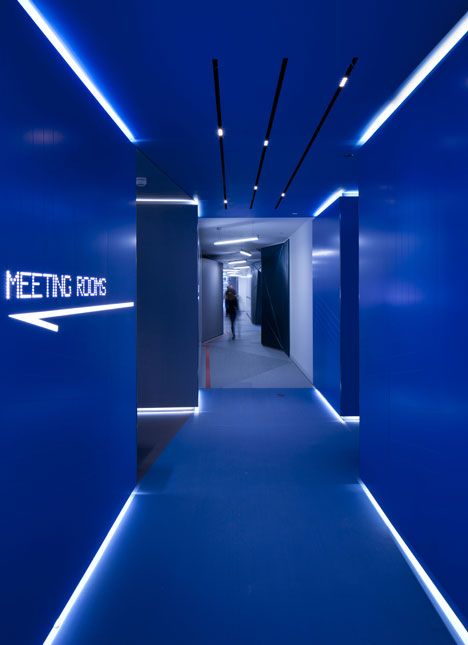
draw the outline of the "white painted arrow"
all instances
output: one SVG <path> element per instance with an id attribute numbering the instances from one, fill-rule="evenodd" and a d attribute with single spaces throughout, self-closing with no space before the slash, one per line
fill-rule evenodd
<path id="1" fill-rule="evenodd" d="M 122 302 L 113 304 L 59 309 L 44 311 L 24 313 L 14 314 L 10 314 L 8 317 L 52 331 L 56 332 L 60 329 L 58 325 L 48 322 L 45 319 L 82 314 L 126 308 L 130 308 L 134 306 L 134 302 Z"/>

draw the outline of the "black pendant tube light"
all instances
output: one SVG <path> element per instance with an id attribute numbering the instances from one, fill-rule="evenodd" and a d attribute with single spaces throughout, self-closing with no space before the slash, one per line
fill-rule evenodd
<path id="1" fill-rule="evenodd" d="M 317 137 L 337 99 L 345 86 L 359 58 L 354 57 L 349 65 L 325 111 L 320 120 L 299 161 L 293 171 L 278 200 L 274 208 L 277 209 L 281 203 L 305 159 L 310 149 Z"/>

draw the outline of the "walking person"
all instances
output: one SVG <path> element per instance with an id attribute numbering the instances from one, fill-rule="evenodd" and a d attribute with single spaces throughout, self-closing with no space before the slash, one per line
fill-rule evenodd
<path id="1" fill-rule="evenodd" d="M 229 317 L 231 324 L 232 339 L 235 340 L 235 322 L 239 308 L 238 299 L 235 289 L 229 285 L 226 290 L 225 295 L 225 300 L 226 316 Z"/>

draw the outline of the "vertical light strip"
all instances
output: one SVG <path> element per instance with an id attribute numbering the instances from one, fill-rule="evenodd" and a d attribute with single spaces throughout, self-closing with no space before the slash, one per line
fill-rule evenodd
<path id="1" fill-rule="evenodd" d="M 135 139 L 130 130 L 95 85 L 67 47 L 43 16 L 30 0 L 18 0 L 18 2 L 49 41 L 93 96 L 130 142 L 134 143 Z"/>
<path id="2" fill-rule="evenodd" d="M 390 102 L 383 107 L 370 123 L 365 130 L 358 141 L 358 146 L 364 145 L 410 95 L 461 40 L 468 33 L 468 11 L 453 28 L 431 52 L 414 71 L 408 78 Z"/>
<path id="3" fill-rule="evenodd" d="M 133 491 L 122 508 L 105 538 L 87 569 L 61 613 L 43 644 L 50 645 L 55 639 L 71 610 L 88 582 L 101 559 L 130 507 L 136 493 Z"/>
<path id="4" fill-rule="evenodd" d="M 459 644 L 468 645 L 468 633 L 464 626 L 415 556 L 391 522 L 372 494 L 363 482 L 359 480 L 361 487 L 390 532 L 399 549 L 433 604 L 452 635 Z"/>

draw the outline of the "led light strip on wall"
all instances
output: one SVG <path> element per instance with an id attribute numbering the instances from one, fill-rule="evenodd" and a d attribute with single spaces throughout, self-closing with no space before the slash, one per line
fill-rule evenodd
<path id="1" fill-rule="evenodd" d="M 359 197 L 359 190 L 344 190 L 342 187 L 329 196 L 313 214 L 313 217 L 317 217 L 341 197 Z"/>
<path id="2" fill-rule="evenodd" d="M 136 200 L 137 203 L 147 203 L 156 204 L 160 203 L 183 204 L 198 205 L 198 199 L 180 198 L 164 198 L 142 197 L 137 197 Z"/>
<path id="3" fill-rule="evenodd" d="M 422 566 L 389 519 L 365 484 L 359 479 L 361 487 L 383 521 L 389 530 L 394 540 L 413 572 L 449 630 L 457 642 L 466 645 L 468 644 L 468 633 L 466 629 Z"/>
<path id="4" fill-rule="evenodd" d="M 150 415 L 163 414 L 161 415 L 170 414 L 191 414 L 189 413 L 197 414 L 199 411 L 199 407 L 153 407 L 155 408 L 150 407 L 146 408 L 138 408 L 137 411 L 138 415 Z"/>
<path id="5" fill-rule="evenodd" d="M 468 32 L 468 11 L 453 28 L 431 52 L 414 71 L 409 77 L 389 103 L 385 105 L 369 124 L 358 141 L 359 146 L 363 146 L 427 77 L 436 67 L 462 39 Z"/>
<path id="6" fill-rule="evenodd" d="M 131 494 L 122 508 L 105 538 L 94 557 L 64 608 L 44 642 L 44 645 L 49 645 L 54 641 L 71 610 L 81 594 L 108 547 L 117 530 L 129 509 L 136 494 L 134 490 Z"/>
<path id="7" fill-rule="evenodd" d="M 332 414 L 341 424 L 345 424 L 342 418 L 329 402 L 324 396 L 318 389 L 314 388 L 314 391 L 318 397 L 325 406 Z"/>
<path id="8" fill-rule="evenodd" d="M 18 0 L 18 2 L 53 46 L 93 96 L 130 142 L 135 143 L 135 138 L 132 133 L 117 113 L 91 80 L 87 74 L 58 35 L 35 6 L 30 0 Z"/>

